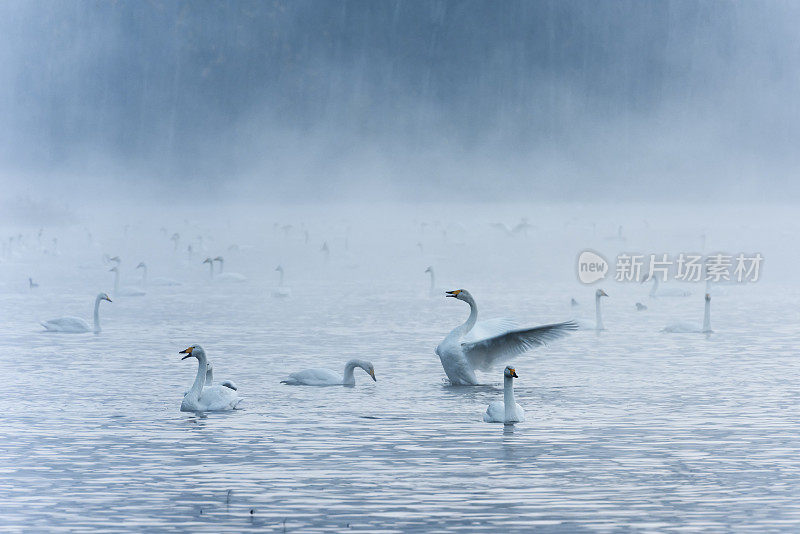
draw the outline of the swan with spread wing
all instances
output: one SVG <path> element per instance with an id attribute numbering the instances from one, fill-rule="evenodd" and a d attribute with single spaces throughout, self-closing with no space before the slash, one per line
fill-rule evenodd
<path id="1" fill-rule="evenodd" d="M 466 322 L 452 330 L 444 340 L 437 346 L 436 351 L 451 385 L 478 385 L 475 369 L 487 371 L 495 365 L 503 363 L 537 346 L 541 346 L 566 335 L 577 328 L 577 324 L 571 321 L 519 329 L 513 321 L 506 319 L 495 319 L 477 322 L 478 311 L 475 301 L 469 292 L 462 289 L 446 292 L 446 297 L 452 297 L 465 302 L 470 306 L 470 314 Z"/>

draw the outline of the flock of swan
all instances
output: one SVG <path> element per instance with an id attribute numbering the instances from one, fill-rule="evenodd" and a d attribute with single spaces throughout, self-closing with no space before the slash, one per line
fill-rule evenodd
<path id="1" fill-rule="evenodd" d="M 489 371 L 506 363 L 519 355 L 564 337 L 578 329 L 605 330 L 602 315 L 601 300 L 609 295 L 602 289 L 595 290 L 595 321 L 568 321 L 522 328 L 510 319 L 478 320 L 478 308 L 474 297 L 465 288 L 444 292 L 446 297 L 461 301 L 469 306 L 469 314 L 465 322 L 455 327 L 439 344 L 435 350 L 449 383 L 454 386 L 471 386 L 479 384 L 475 371 Z M 243 400 L 236 385 L 230 379 L 215 384 L 213 377 L 213 366 L 201 345 L 195 344 L 181 351 L 182 359 L 196 358 L 198 367 L 195 379 L 190 389 L 184 395 L 179 408 L 183 411 L 224 411 L 236 409 Z M 341 373 L 329 369 L 315 368 L 291 373 L 281 383 L 294 386 L 356 386 L 355 369 L 362 369 L 373 381 L 377 382 L 374 365 L 369 361 L 354 359 L 346 363 Z M 492 402 L 486 409 L 483 420 L 489 423 L 512 424 L 525 421 L 524 410 L 515 400 L 513 386 L 517 373 L 513 366 L 509 365 L 503 369 L 504 387 L 503 400 Z M 78 317 L 61 317 L 40 323 L 48 332 L 75 333 L 101 333 L 99 310 L 101 301 L 113 302 L 106 293 L 99 293 L 95 298 L 93 312 L 93 325 Z M 710 316 L 710 294 L 706 293 L 703 324 L 681 322 L 669 325 L 661 331 L 670 333 L 711 333 Z M 224 272 L 224 258 L 219 256 L 201 261 L 209 264 L 211 281 L 246 282 L 245 277 L 237 273 Z M 107 260 L 114 265 L 114 296 L 143 296 L 145 291 L 136 287 L 120 287 L 119 257 L 114 257 Z M 284 285 L 284 268 L 279 265 L 275 270 L 279 275 L 279 283 L 271 296 L 284 298 L 291 295 L 291 290 Z M 662 296 L 688 296 L 688 292 L 660 292 L 655 278 L 650 298 Z M 433 267 L 428 267 L 425 272 L 430 275 L 430 294 L 438 294 Z M 141 288 L 147 285 L 147 265 L 140 262 L 135 269 L 143 269 Z M 175 280 L 157 278 L 159 285 L 180 285 Z M 646 306 L 636 302 L 638 310 L 646 310 Z M 574 307 L 579 305 L 573 297 L 570 304 Z M 215 263 L 219 263 L 219 271 L 215 272 Z"/>

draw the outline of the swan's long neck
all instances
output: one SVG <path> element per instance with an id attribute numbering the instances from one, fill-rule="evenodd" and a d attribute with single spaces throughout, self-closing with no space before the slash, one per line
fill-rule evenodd
<path id="1" fill-rule="evenodd" d="M 195 349 L 196 356 L 198 361 L 198 369 L 194 383 L 188 394 L 199 396 L 205 386 L 207 371 L 208 373 L 207 364 L 207 358 L 202 350 Z"/>
<path id="2" fill-rule="evenodd" d="M 508 376 L 504 376 L 504 407 L 505 421 L 509 421 L 513 419 L 516 406 L 513 389 L 513 377 Z"/>
<path id="3" fill-rule="evenodd" d="M 210 270 L 210 278 L 213 279 L 214 275 L 214 267 L 213 262 L 209 262 Z"/>
<path id="4" fill-rule="evenodd" d="M 143 272 L 142 277 L 142 286 L 146 286 L 147 284 L 147 278 L 148 274 L 147 267 L 148 266 L 144 265 L 141 267 Z"/>
<path id="5" fill-rule="evenodd" d="M 219 271 L 221 274 L 224 270 L 224 260 L 220 259 L 219 261 L 218 259 L 220 265 L 220 269 Z"/>
<path id="6" fill-rule="evenodd" d="M 205 378 L 205 383 L 210 385 L 213 381 L 213 367 L 209 364 L 208 363 Z"/>
<path id="7" fill-rule="evenodd" d="M 284 283 L 284 272 L 282 268 L 280 271 L 279 269 L 279 286 L 282 287 Z"/>
<path id="8" fill-rule="evenodd" d="M 351 386 L 355 385 L 354 370 L 357 366 L 361 368 L 368 372 L 368 367 L 366 363 L 359 360 L 349 360 L 345 365 L 343 379 L 343 385 Z"/>
<path id="9" fill-rule="evenodd" d="M 433 269 L 429 269 L 430 277 L 430 291 L 433 292 L 435 288 L 435 275 Z"/>
<path id="10" fill-rule="evenodd" d="M 473 298 L 470 296 L 465 302 L 469 303 L 470 309 L 470 314 L 465 323 L 463 324 L 457 329 L 460 335 L 462 336 L 468 333 L 474 326 L 477 320 L 478 313 L 477 306 Z"/>
<path id="11" fill-rule="evenodd" d="M 711 332 L 710 321 L 710 299 L 706 299 L 705 302 L 704 316 L 703 325 L 703 332 Z"/>
<path id="12" fill-rule="evenodd" d="M 604 325 L 602 320 L 601 307 L 601 295 L 596 295 L 596 330 L 604 330 Z"/>
<path id="13" fill-rule="evenodd" d="M 99 319 L 99 309 L 100 303 L 102 299 L 100 295 L 98 295 L 95 300 L 93 315 L 94 325 L 94 333 L 100 333 L 101 329 Z"/>
<path id="14" fill-rule="evenodd" d="M 115 270 L 114 272 L 115 276 L 114 285 L 114 291 L 117 292 L 119 291 L 119 270 Z"/>

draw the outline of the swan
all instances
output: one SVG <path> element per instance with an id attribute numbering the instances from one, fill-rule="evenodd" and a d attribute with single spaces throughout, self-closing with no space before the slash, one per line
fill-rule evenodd
<path id="1" fill-rule="evenodd" d="M 524 411 L 522 407 L 515 402 L 513 387 L 513 379 L 518 377 L 513 367 L 507 366 L 504 371 L 504 397 L 502 401 L 495 401 L 489 404 L 483 418 L 484 422 L 491 423 L 498 423 L 511 424 L 525 421 Z"/>
<path id="2" fill-rule="evenodd" d="M 564 336 L 578 326 L 572 321 L 522 329 L 517 329 L 515 323 L 507 319 L 496 319 L 478 322 L 477 317 L 478 313 L 475 301 L 471 294 L 463 289 L 446 292 L 446 297 L 452 297 L 467 303 L 470 307 L 470 314 L 465 323 L 453 329 L 437 347 L 435 351 L 449 380 L 451 385 L 478 385 L 474 369 L 488 370 L 495 365 L 525 352 L 536 346 L 545 345 L 549 342 Z"/>
<path id="3" fill-rule="evenodd" d="M 154 278 L 148 281 L 148 270 L 147 266 L 144 262 L 140 262 L 135 269 L 141 269 L 143 270 L 141 283 L 142 287 L 147 288 L 148 282 L 153 285 L 160 286 L 178 286 L 182 283 L 168 278 L 164 278 L 160 277 Z"/>
<path id="4" fill-rule="evenodd" d="M 570 306 L 573 307 L 579 306 L 579 303 L 572 297 L 570 301 Z"/>
<path id="5" fill-rule="evenodd" d="M 432 266 L 428 266 L 424 272 L 430 274 L 430 278 L 429 295 L 433 296 L 438 294 L 439 292 L 436 287 L 436 281 L 434 269 Z"/>
<path id="6" fill-rule="evenodd" d="M 86 321 L 80 318 L 68 316 L 49 320 L 41 323 L 47 331 L 63 333 L 86 333 L 92 331 L 96 334 L 101 332 L 99 320 L 99 305 L 102 300 L 112 302 L 106 293 L 99 293 L 95 298 L 93 318 L 94 320 L 93 330 Z"/>
<path id="7" fill-rule="evenodd" d="M 209 369 L 206 355 L 203 348 L 199 345 L 193 345 L 178 353 L 185 355 L 182 360 L 192 357 L 198 358 L 198 371 L 194 382 L 191 388 L 185 395 L 181 404 L 180 411 L 220 411 L 233 410 L 243 400 L 234 389 L 221 385 L 210 385 L 205 388 L 206 380 Z"/>
<path id="8" fill-rule="evenodd" d="M 373 381 L 376 381 L 374 368 L 371 362 L 355 359 L 349 361 L 345 364 L 343 377 L 334 371 L 320 368 L 312 369 L 291 373 L 287 379 L 280 382 L 282 383 L 292 385 L 323 386 L 337 386 L 342 385 L 351 387 L 355 386 L 354 369 L 359 366 L 372 377 Z"/>
<path id="9" fill-rule="evenodd" d="M 664 288 L 659 287 L 659 276 L 652 276 L 653 284 L 649 293 L 650 298 L 669 297 L 686 297 L 691 295 L 691 292 L 677 288 L 672 287 Z M 643 281 L 643 283 L 647 281 L 651 277 L 647 276 Z"/>
<path id="10" fill-rule="evenodd" d="M 204 387 L 205 388 L 213 385 L 213 367 L 211 362 L 207 361 L 206 375 Z M 219 382 L 221 386 L 227 387 L 232 390 L 239 390 L 235 383 L 229 380 Z M 189 390 L 184 392 L 184 396 L 188 395 Z"/>
<path id="11" fill-rule="evenodd" d="M 645 305 L 639 302 L 636 302 L 635 305 L 637 311 L 644 311 L 648 309 L 649 308 Z"/>
<path id="12" fill-rule="evenodd" d="M 696 323 L 683 322 L 679 322 L 671 324 L 662 329 L 662 332 L 673 333 L 704 333 L 708 334 L 713 332 L 710 325 L 710 309 L 711 295 L 706 292 L 705 297 L 704 317 L 702 326 L 699 327 Z"/>
<path id="13" fill-rule="evenodd" d="M 211 261 L 215 262 L 219 262 L 220 266 L 219 272 L 215 278 L 215 280 L 219 281 L 228 282 L 243 282 L 247 280 L 247 278 L 241 274 L 237 273 L 228 272 L 228 273 L 223 272 L 224 268 L 224 259 L 222 256 L 218 256 Z M 212 266 L 212 273 L 213 271 L 213 264 Z"/>
<path id="14" fill-rule="evenodd" d="M 281 265 L 276 267 L 275 271 L 277 271 L 280 273 L 279 280 L 279 286 L 272 291 L 272 296 L 278 298 L 287 297 L 291 296 L 291 288 L 284 286 L 284 271 Z"/>
<path id="15" fill-rule="evenodd" d="M 601 331 L 605 330 L 604 324 L 602 319 L 601 306 L 601 297 L 608 297 L 608 295 L 603 289 L 597 289 L 595 293 L 595 313 L 596 317 L 595 321 L 578 320 L 577 323 L 581 330 L 590 330 Z"/>
<path id="16" fill-rule="evenodd" d="M 39 284 L 33 281 L 31 277 L 29 277 L 29 289 L 33 289 L 39 287 Z"/>
<path id="17" fill-rule="evenodd" d="M 114 291 L 115 297 L 122 296 L 143 296 L 147 293 L 137 288 L 133 287 L 129 287 L 119 288 L 119 270 L 117 266 L 115 266 L 108 271 L 115 273 L 114 287 Z"/>

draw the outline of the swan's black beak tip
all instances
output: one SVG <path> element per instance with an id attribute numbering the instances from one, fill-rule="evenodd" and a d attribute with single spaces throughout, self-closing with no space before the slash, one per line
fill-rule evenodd
<path id="1" fill-rule="evenodd" d="M 184 351 L 179 351 L 179 354 L 185 354 L 185 356 L 180 360 L 183 360 L 192 356 L 193 347 L 189 347 L 189 348 L 182 350 Z"/>

